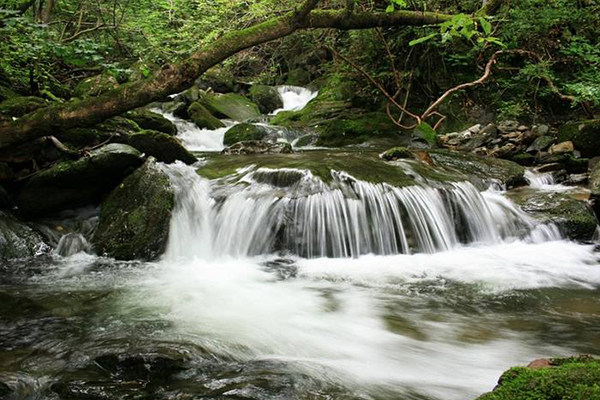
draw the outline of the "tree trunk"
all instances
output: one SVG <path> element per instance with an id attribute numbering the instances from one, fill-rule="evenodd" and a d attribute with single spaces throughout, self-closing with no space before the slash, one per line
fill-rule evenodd
<path id="1" fill-rule="evenodd" d="M 169 65 L 164 67 L 151 79 L 132 82 L 94 98 L 71 101 L 65 104 L 56 104 L 36 111 L 14 121 L 0 124 L 0 148 L 26 142 L 42 136 L 52 135 L 57 130 L 94 125 L 106 119 L 182 91 L 192 86 L 195 80 L 208 69 L 240 51 L 256 45 L 286 36 L 300 29 L 331 28 L 343 30 L 364 29 L 382 26 L 405 25 L 418 26 L 436 24 L 451 19 L 451 15 L 427 12 L 400 11 L 393 13 L 349 13 L 344 10 L 313 10 L 317 0 L 308 0 L 295 11 L 280 17 L 274 18 L 242 30 L 229 33 L 213 43 L 203 47 L 189 58 L 177 65 Z"/>
<path id="2" fill-rule="evenodd" d="M 55 4 L 55 0 L 46 0 L 46 2 L 43 9 L 41 17 L 41 21 L 44 25 L 45 24 L 49 23 L 51 19 L 53 9 Z"/>

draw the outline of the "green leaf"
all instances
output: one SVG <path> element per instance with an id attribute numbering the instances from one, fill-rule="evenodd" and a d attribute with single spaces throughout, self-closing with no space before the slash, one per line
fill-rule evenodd
<path id="1" fill-rule="evenodd" d="M 425 42 L 437 36 L 437 33 L 435 33 L 428 35 L 411 41 L 409 42 L 409 46 L 414 46 L 421 43 Z"/>
<path id="2" fill-rule="evenodd" d="M 385 13 L 390 13 L 394 12 L 395 9 L 393 4 L 389 4 L 391 5 L 388 5 L 385 11 L 387 12 Z"/>
<path id="3" fill-rule="evenodd" d="M 482 17 L 480 19 L 480 23 L 484 32 L 486 36 L 489 36 L 491 34 L 492 30 L 492 26 L 490 22 L 486 19 Z"/>

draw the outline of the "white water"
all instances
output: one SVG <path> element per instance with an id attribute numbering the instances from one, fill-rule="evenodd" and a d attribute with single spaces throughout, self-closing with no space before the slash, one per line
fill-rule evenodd
<path id="1" fill-rule="evenodd" d="M 317 90 L 314 92 L 308 89 L 300 87 L 292 86 L 279 86 L 277 90 L 283 102 L 283 108 L 278 109 L 273 112 L 274 115 L 282 111 L 295 111 L 300 110 L 306 106 L 310 100 L 314 99 L 318 94 Z"/>
<path id="2" fill-rule="evenodd" d="M 547 191 L 552 191 L 556 192 L 567 191 L 574 189 L 574 187 L 560 184 L 556 183 L 556 179 L 552 173 L 538 173 L 530 170 L 526 170 L 525 175 L 525 179 L 529 182 L 529 186 L 535 189 Z"/>

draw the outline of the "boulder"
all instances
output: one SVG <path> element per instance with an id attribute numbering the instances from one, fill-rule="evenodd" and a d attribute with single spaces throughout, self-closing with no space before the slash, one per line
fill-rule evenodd
<path id="1" fill-rule="evenodd" d="M 234 93 L 229 93 L 220 95 L 216 94 L 206 94 L 202 95 L 199 101 L 209 112 L 218 118 L 229 118 L 238 121 L 243 121 L 260 116 L 260 111 L 257 105 L 245 97 Z"/>
<path id="2" fill-rule="evenodd" d="M 253 85 L 250 89 L 249 96 L 252 101 L 257 104 L 260 110 L 264 114 L 268 114 L 272 112 L 277 109 L 283 108 L 283 102 L 276 88 L 271 86 L 261 85 Z"/>
<path id="3" fill-rule="evenodd" d="M 55 135 L 61 142 L 71 144 L 77 147 L 92 146 L 96 146 L 102 143 L 110 142 L 121 143 L 125 143 L 130 135 L 142 131 L 137 123 L 125 117 L 119 116 L 109 119 L 92 127 L 86 128 L 74 128 L 58 132 Z"/>
<path id="4" fill-rule="evenodd" d="M 250 140 L 248 141 L 244 141 L 238 142 L 223 150 L 222 154 L 288 154 L 293 153 L 292 146 L 288 143 L 271 143 L 258 140 Z"/>
<path id="5" fill-rule="evenodd" d="M 569 141 L 564 141 L 566 142 L 559 143 L 550 147 L 549 151 L 552 155 L 553 154 L 572 153 L 574 151 L 574 147 L 573 142 Z"/>
<path id="6" fill-rule="evenodd" d="M 600 381 L 600 361 L 590 356 L 583 355 L 569 358 L 556 358 L 548 360 L 537 360 L 526 367 L 514 367 L 503 373 L 493 391 L 481 396 L 476 400 L 523 400 L 530 399 L 542 400 L 565 399 L 597 399 L 600 395 L 600 389 L 598 385 Z"/>
<path id="7" fill-rule="evenodd" d="M 180 160 L 187 164 L 194 164 L 198 159 L 183 146 L 179 139 L 161 132 L 149 130 L 145 130 L 129 136 L 127 143 L 141 152 L 154 157 L 159 161 L 170 163 Z"/>
<path id="8" fill-rule="evenodd" d="M 168 238 L 171 215 L 174 205 L 174 193 L 168 177 L 151 156 L 143 165 L 130 175 L 108 195 L 101 205 L 100 217 L 98 227 L 92 239 L 92 243 L 99 254 L 123 260 L 132 260 L 136 259 L 153 260 L 160 256 L 165 250 Z"/>
<path id="9" fill-rule="evenodd" d="M 87 78 L 77 84 L 74 91 L 74 96 L 79 98 L 90 97 L 94 97 L 118 87 L 119 85 L 115 77 L 106 72 L 101 74 Z"/>
<path id="10" fill-rule="evenodd" d="M 506 120 L 500 122 L 497 127 L 500 132 L 504 134 L 510 133 L 518 130 L 518 128 L 520 125 L 517 121 L 511 120 Z"/>
<path id="11" fill-rule="evenodd" d="M 580 241 L 590 241 L 595 233 L 597 224 L 594 214 L 586 202 L 571 196 L 567 193 L 545 192 L 530 191 L 519 196 L 515 197 L 515 201 L 520 205 L 523 210 L 542 222 L 546 223 L 550 222 L 556 224 L 567 238 Z"/>
<path id="12" fill-rule="evenodd" d="M 171 121 L 159 114 L 145 109 L 138 109 L 128 112 L 126 115 L 127 118 L 137 123 L 140 128 L 162 132 L 171 135 L 177 135 L 177 128 Z"/>
<path id="13" fill-rule="evenodd" d="M 44 241 L 42 235 L 28 225 L 18 220 L 10 214 L 0 210 L 0 259 L 22 258 L 34 256 L 48 248 Z"/>
<path id="14" fill-rule="evenodd" d="M 34 111 L 40 108 L 44 107 L 48 105 L 47 101 L 41 98 L 32 96 L 20 96 L 18 97 L 13 97 L 3 101 L 0 104 L 0 115 L 5 116 L 15 117 L 17 118 Z"/>
<path id="15" fill-rule="evenodd" d="M 193 102 L 187 110 L 187 114 L 192 121 L 200 128 L 203 129 L 214 130 L 225 127 L 225 125 L 219 119 L 214 116 L 203 106 L 198 102 Z"/>
<path id="16" fill-rule="evenodd" d="M 415 159 L 413 152 L 409 149 L 405 147 L 395 147 L 384 152 L 381 156 L 384 160 L 391 161 L 395 161 L 401 159 Z"/>
<path id="17" fill-rule="evenodd" d="M 528 154 L 529 153 L 535 153 L 546 150 L 547 149 L 555 142 L 555 138 L 548 136 L 541 136 L 534 140 L 534 141 L 527 149 Z"/>
<path id="18" fill-rule="evenodd" d="M 245 141 L 258 141 L 262 140 L 266 138 L 269 132 L 268 128 L 265 126 L 247 123 L 243 123 L 234 126 L 229 129 L 225 133 L 223 143 L 227 146 L 231 145 L 238 142 Z"/>
<path id="19" fill-rule="evenodd" d="M 36 216 L 51 214 L 62 210 L 75 208 L 90 204 L 97 204 L 102 200 L 102 196 L 110 191 L 134 168 L 142 164 L 141 153 L 131 146 L 116 143 L 106 145 L 77 160 L 61 162 L 31 177 L 19 191 L 16 200 L 17 205 L 23 215 Z"/>
<path id="20" fill-rule="evenodd" d="M 235 80 L 233 74 L 230 73 L 219 67 L 212 67 L 203 74 L 196 82 L 196 86 L 202 90 L 206 90 L 210 89 L 217 93 L 225 93 L 236 92 L 240 89 L 240 85 Z"/>
<path id="21" fill-rule="evenodd" d="M 559 141 L 572 141 L 576 149 L 580 151 L 583 157 L 588 157 L 600 156 L 600 119 L 596 119 L 594 120 L 590 120 L 567 123 L 560 128 L 558 136 Z"/>

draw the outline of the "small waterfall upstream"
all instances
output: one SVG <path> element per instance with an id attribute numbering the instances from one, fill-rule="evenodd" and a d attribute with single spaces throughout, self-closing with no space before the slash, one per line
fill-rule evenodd
<path id="1" fill-rule="evenodd" d="M 312 91 L 306 88 L 294 86 L 279 86 L 277 90 L 283 102 L 283 108 L 274 111 L 273 114 L 276 114 L 282 111 L 295 111 L 300 110 L 305 107 L 307 103 L 318 95 L 318 91 Z"/>
<path id="2" fill-rule="evenodd" d="M 176 206 L 171 226 L 171 234 L 167 254 L 167 258 L 194 257 L 209 259 L 227 256 L 241 257 L 282 252 L 308 258 L 329 257 L 356 257 L 366 254 L 388 255 L 393 254 L 431 253 L 453 249 L 460 244 L 473 243 L 495 244 L 510 238 L 518 238 L 533 242 L 544 241 L 561 238 L 555 226 L 538 224 L 500 194 L 492 191 L 480 193 L 471 183 L 449 183 L 438 187 L 416 186 L 398 188 L 385 184 L 374 184 L 358 180 L 343 172 L 333 172 L 331 182 L 326 183 L 305 170 L 287 169 L 247 168 L 234 178 L 211 182 L 198 176 L 193 168 L 179 164 L 166 167 L 176 191 Z"/>

